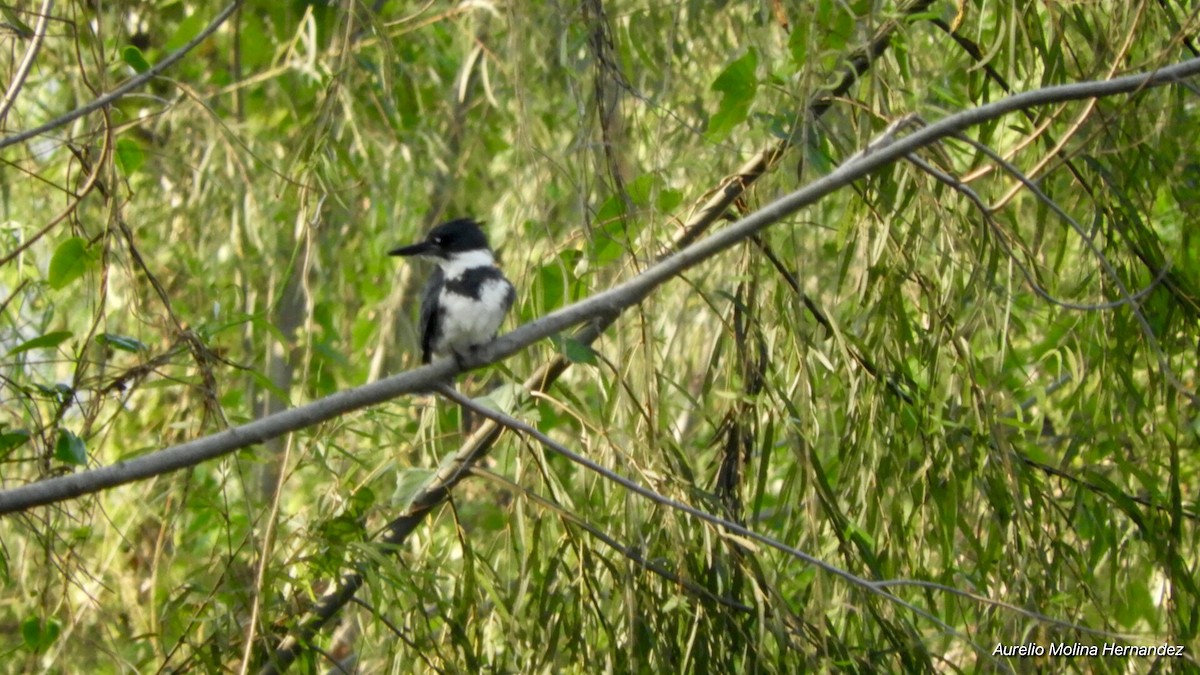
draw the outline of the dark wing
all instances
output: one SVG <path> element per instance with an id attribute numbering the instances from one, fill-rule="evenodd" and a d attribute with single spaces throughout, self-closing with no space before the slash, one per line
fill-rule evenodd
<path id="1" fill-rule="evenodd" d="M 515 286 L 505 278 L 502 277 L 507 285 L 507 289 L 504 301 L 504 313 L 507 314 L 511 308 L 515 300 Z"/>
<path id="2" fill-rule="evenodd" d="M 439 298 L 444 282 L 444 274 L 440 267 L 435 267 L 425 287 L 421 305 L 419 322 L 421 333 L 422 364 L 430 363 L 437 334 L 439 330 L 437 309 Z"/>
<path id="3" fill-rule="evenodd" d="M 502 317 L 508 314 L 515 300 L 515 286 L 501 273 L 499 277 L 506 287 L 505 294 L 503 301 L 503 306 Z M 499 332 L 499 326 L 493 334 L 491 339 L 494 339 Z"/>

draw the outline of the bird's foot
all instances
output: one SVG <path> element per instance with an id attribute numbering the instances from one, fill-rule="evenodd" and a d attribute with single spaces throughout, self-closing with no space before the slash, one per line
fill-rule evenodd
<path id="1" fill-rule="evenodd" d="M 466 347 L 464 351 L 460 351 L 456 348 L 451 348 L 451 353 L 460 370 L 466 370 L 473 366 L 478 366 L 479 350 L 486 346 L 486 344 L 472 345 Z"/>
<path id="2" fill-rule="evenodd" d="M 451 353 L 459 370 L 467 371 L 468 365 L 467 360 L 471 357 L 472 353 L 465 354 L 456 349 L 451 349 Z M 469 348 L 469 352 L 473 352 L 473 348 Z"/>

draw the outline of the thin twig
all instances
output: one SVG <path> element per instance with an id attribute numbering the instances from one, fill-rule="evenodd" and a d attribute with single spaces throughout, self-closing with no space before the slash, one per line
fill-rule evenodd
<path id="1" fill-rule="evenodd" d="M 24 84 L 45 36 L 49 19 L 53 6 L 53 0 L 45 0 L 40 10 L 31 41 L 21 62 L 8 88 L 0 99 L 0 126 L 4 125 L 7 114 Z"/>
<path id="2" fill-rule="evenodd" d="M 107 106 L 156 77 L 180 60 L 215 32 L 241 4 L 242 0 L 235 0 L 217 15 L 208 26 L 187 43 L 144 72 L 137 75 L 107 94 L 101 96 L 82 106 L 32 129 L 17 133 L 0 140 L 0 149 L 28 140 L 46 132 L 65 125 L 81 117 Z"/>
<path id="3" fill-rule="evenodd" d="M 1124 298 L 1132 301 L 1134 297 L 1110 261 L 1100 249 L 1091 235 L 1059 205 L 1042 191 L 1038 185 L 1015 166 L 987 146 L 956 132 L 953 137 L 972 146 L 991 158 L 1029 190 L 1035 197 L 1071 226 L 1096 258 L 1119 292 Z M 1200 397 L 1177 378 L 1144 313 L 1136 303 L 1131 302 L 1130 308 L 1159 364 L 1161 372 L 1174 389 L 1195 404 L 1200 403 Z"/>
<path id="4" fill-rule="evenodd" d="M 925 160 L 914 154 L 905 159 L 952 189 L 962 194 L 978 208 L 982 217 L 1011 261 L 1017 268 L 1035 294 L 1050 304 L 1074 311 L 1098 311 L 1115 309 L 1128 305 L 1134 305 L 1152 292 L 1167 276 L 1171 268 L 1169 263 L 1159 270 L 1154 279 L 1144 288 L 1126 297 L 1113 301 L 1103 303 L 1083 304 L 1061 300 L 1053 296 L 1039 284 L 1034 274 L 1020 258 L 1009 243 L 1006 235 L 994 218 L 992 211 L 975 191 L 960 180 L 933 166 Z"/>
<path id="5" fill-rule="evenodd" d="M 0 258 L 0 266 L 6 265 L 46 235 L 56 226 L 74 212 L 93 188 L 101 187 L 99 180 L 100 173 L 105 166 L 112 151 L 112 145 L 113 135 L 109 126 L 109 118 L 105 116 L 105 123 L 104 144 L 99 157 L 92 164 L 91 170 L 78 194 L 65 209 L 58 214 L 39 230 L 24 240 L 11 251 Z"/>
<path id="6" fill-rule="evenodd" d="M 947 634 L 958 638 L 971 645 L 983 656 L 990 656 L 985 649 L 957 630 L 925 610 L 888 592 L 880 583 L 863 578 L 794 547 L 729 520 L 709 513 L 649 489 L 575 452 L 551 439 L 536 428 L 501 412 L 481 405 L 460 393 L 449 385 L 440 385 L 437 389 L 438 393 L 461 406 L 504 427 L 536 439 L 542 446 L 580 466 L 654 503 L 676 510 L 745 538 L 755 541 L 802 561 L 882 599 L 900 606 L 933 623 Z"/>
<path id="7" fill-rule="evenodd" d="M 505 489 L 518 493 L 523 497 L 557 514 L 564 520 L 578 527 L 619 553 L 638 566 L 654 573 L 686 590 L 696 596 L 741 612 L 753 612 L 754 608 L 731 598 L 718 595 L 648 559 L 633 546 L 627 546 L 577 515 L 551 500 L 536 493 L 498 474 L 472 466 L 471 473 L 502 485 Z"/>

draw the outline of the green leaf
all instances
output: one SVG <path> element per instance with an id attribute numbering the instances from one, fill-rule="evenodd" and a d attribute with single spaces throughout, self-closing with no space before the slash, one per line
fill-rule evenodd
<path id="1" fill-rule="evenodd" d="M 598 210 L 594 220 L 597 225 L 593 230 L 588 256 L 589 261 L 598 266 L 602 266 L 624 256 L 625 248 L 623 244 L 627 239 L 625 232 L 627 220 L 623 215 L 625 210 L 623 199 L 615 195 L 605 201 Z"/>
<path id="2" fill-rule="evenodd" d="M 1123 590 L 1123 596 L 1114 606 L 1114 612 L 1117 622 L 1122 625 L 1131 628 L 1156 619 L 1160 614 L 1160 610 L 1156 605 L 1149 590 L 1147 577 L 1141 578 L 1132 578 L 1127 581 Z"/>
<path id="3" fill-rule="evenodd" d="M 348 368 L 353 366 L 350 360 L 329 341 L 322 340 L 314 344 L 314 352 L 326 362 L 342 367 Z"/>
<path id="4" fill-rule="evenodd" d="M 122 51 L 122 59 L 138 73 L 143 73 L 150 69 L 151 66 L 145 58 L 140 49 L 135 46 L 131 45 L 125 47 Z"/>
<path id="5" fill-rule="evenodd" d="M 86 464 L 87 460 L 86 446 L 82 440 L 70 430 L 61 430 L 55 448 L 55 459 L 69 464 L 82 465 Z"/>
<path id="6" fill-rule="evenodd" d="M 745 55 L 728 65 L 713 83 L 712 88 L 723 94 L 717 113 L 710 118 L 706 135 L 708 140 L 712 141 L 724 139 L 735 127 L 746 119 L 758 87 L 756 74 L 758 63 L 757 51 L 751 48 Z"/>
<path id="7" fill-rule="evenodd" d="M 93 260 L 87 249 L 86 241 L 79 237 L 72 237 L 61 243 L 57 248 L 50 262 L 48 273 L 48 284 L 55 290 L 61 289 L 83 275 L 91 267 Z"/>
<path id="8" fill-rule="evenodd" d="M 46 621 L 42 621 L 36 617 L 30 617 L 21 623 L 21 633 L 26 648 L 33 652 L 41 652 L 53 644 L 59 636 L 61 630 L 59 622 L 53 618 Z"/>
<path id="9" fill-rule="evenodd" d="M 11 29 L 15 31 L 18 37 L 25 40 L 31 39 L 35 34 L 33 29 L 19 17 L 17 13 L 8 5 L 0 6 L 0 12 Z"/>
<path id="10" fill-rule="evenodd" d="M 794 66 L 798 72 L 802 70 L 806 62 L 809 36 L 809 21 L 796 21 L 788 40 L 788 46 Z"/>
<path id="11" fill-rule="evenodd" d="M 116 144 L 116 160 L 122 171 L 127 176 L 131 175 L 144 164 L 144 154 L 139 144 L 131 138 L 120 138 Z"/>
<path id="12" fill-rule="evenodd" d="M 373 507 L 377 500 L 375 493 L 369 488 L 364 486 L 356 490 L 350 495 L 349 502 L 346 507 L 346 512 L 358 516 L 363 516 Z"/>
<path id="13" fill-rule="evenodd" d="M 917 12 L 906 14 L 903 17 L 904 22 L 911 25 L 922 24 L 930 21 L 937 20 L 942 18 L 942 11 L 932 10 L 931 11 Z M 1082 24 L 1073 24 L 1077 26 L 1084 27 Z"/>
<path id="14" fill-rule="evenodd" d="M 240 39 L 243 67 L 248 73 L 268 64 L 273 56 L 275 41 L 264 30 L 262 17 L 252 12 L 243 12 L 240 17 L 241 21 Z"/>
<path id="15" fill-rule="evenodd" d="M 206 342 L 219 334 L 232 328 L 241 327 L 248 323 L 252 324 L 256 329 L 264 330 L 275 338 L 282 345 L 287 345 L 288 341 L 282 332 L 272 322 L 264 320 L 260 314 L 233 313 L 222 315 L 223 321 L 210 323 L 203 323 L 195 329 Z"/>
<path id="16" fill-rule="evenodd" d="M 8 352 L 9 356 L 40 348 L 53 348 L 72 337 L 73 333 L 69 331 L 54 331 L 29 340 L 19 345 Z"/>
<path id="17" fill-rule="evenodd" d="M 343 544 L 361 539 L 364 532 L 364 528 L 360 518 L 350 514 L 343 513 L 324 522 L 319 529 L 319 535 L 325 544 Z"/>
<path id="18" fill-rule="evenodd" d="M 856 16 L 840 3 L 826 2 L 820 4 L 817 15 L 817 25 L 822 26 L 825 39 L 823 45 L 827 49 L 833 51 L 841 51 L 854 35 Z"/>
<path id="19" fill-rule="evenodd" d="M 642 207 L 649 205 L 654 188 L 659 181 L 659 177 L 656 174 L 650 173 L 639 176 L 629 183 L 627 187 L 627 192 L 631 201 L 635 206 Z"/>
<path id="20" fill-rule="evenodd" d="M 56 401 L 61 404 L 69 400 L 74 394 L 74 390 L 69 386 L 63 383 L 59 383 L 49 386 L 39 383 L 34 383 L 33 386 L 38 392 L 50 400 Z"/>
<path id="21" fill-rule="evenodd" d="M 574 338 L 570 337 L 555 336 L 553 339 L 559 351 L 569 360 L 574 363 L 580 363 L 590 365 L 595 365 L 598 360 L 596 353 L 590 346 Z"/>
<path id="22" fill-rule="evenodd" d="M 835 164 L 828 149 L 828 140 L 818 128 L 812 127 L 808 136 L 808 143 L 805 148 L 804 155 L 806 165 L 814 170 L 818 176 L 824 176 L 832 171 Z"/>
<path id="23" fill-rule="evenodd" d="M 472 531 L 484 531 L 494 533 L 498 533 L 508 530 L 511 524 L 507 508 L 494 503 L 486 502 L 472 502 L 463 509 L 470 517 Z M 488 574 L 481 577 L 486 582 L 492 578 Z M 498 595 L 498 600 L 502 597 Z"/>
<path id="24" fill-rule="evenodd" d="M 660 190 L 657 201 L 657 208 L 660 212 L 667 213 L 671 212 L 682 203 L 684 195 L 681 191 L 670 188 L 664 188 Z"/>
<path id="25" fill-rule="evenodd" d="M 563 305 L 566 299 L 566 292 L 570 271 L 564 268 L 563 264 L 557 260 L 541 267 L 534 281 L 535 296 L 540 314 L 546 314 Z"/>
<path id="26" fill-rule="evenodd" d="M 0 434 L 0 457 L 2 457 L 12 450 L 26 443 L 31 437 L 31 433 L 25 429 L 19 429 L 11 431 L 6 431 Z"/>
<path id="27" fill-rule="evenodd" d="M 256 384 L 264 388 L 281 401 L 290 406 L 290 395 L 276 384 L 269 378 L 263 374 L 255 370 L 247 370 L 246 372 Z"/>
<path id="28" fill-rule="evenodd" d="M 870 535 L 868 531 L 851 522 L 846 523 L 845 533 L 848 538 L 855 541 L 861 546 L 865 546 L 868 550 L 873 551 L 877 547 L 875 540 Z"/>
<path id="29" fill-rule="evenodd" d="M 750 104 L 748 101 L 740 101 L 727 106 L 724 99 L 720 108 L 709 120 L 708 127 L 705 133 L 706 139 L 713 142 L 724 140 L 736 126 L 743 122 L 748 116 Z"/>
<path id="30" fill-rule="evenodd" d="M 758 61 L 757 51 L 751 47 L 746 54 L 729 64 L 716 79 L 712 85 L 713 89 L 724 94 L 728 97 L 741 98 L 754 97 L 758 84 L 756 76 Z"/>
<path id="31" fill-rule="evenodd" d="M 415 467 L 399 471 L 396 475 L 397 484 L 392 496 L 392 504 L 401 511 L 407 509 L 426 486 L 430 483 L 436 473 L 435 470 Z"/>
<path id="32" fill-rule="evenodd" d="M 95 341 L 100 346 L 128 352 L 132 353 L 136 353 L 148 350 L 148 346 L 136 339 L 132 337 L 102 333 L 96 336 Z"/>
<path id="33" fill-rule="evenodd" d="M 174 52 L 198 35 L 205 28 L 207 21 L 207 17 L 201 12 L 196 12 L 191 15 L 181 20 L 175 33 L 163 44 L 163 49 L 167 52 Z"/>
<path id="34" fill-rule="evenodd" d="M 511 383 L 498 386 L 490 391 L 486 395 L 473 398 L 474 402 L 485 408 L 504 414 L 511 415 L 525 399 L 525 391 L 523 387 Z"/>

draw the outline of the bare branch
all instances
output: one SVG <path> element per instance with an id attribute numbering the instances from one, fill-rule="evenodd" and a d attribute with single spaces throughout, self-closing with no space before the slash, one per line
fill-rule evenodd
<path id="1" fill-rule="evenodd" d="M 507 358 L 538 341 L 585 322 L 594 322 L 593 329 L 603 330 L 625 309 L 639 302 L 672 277 L 740 243 L 773 224 L 845 186 L 899 160 L 913 152 L 976 125 L 1028 107 L 1131 93 L 1172 83 L 1200 74 L 1200 57 L 1150 72 L 1139 73 L 1114 79 L 1053 86 L 1019 94 L 949 116 L 841 166 L 829 174 L 781 198 L 723 230 L 669 256 L 632 279 L 524 325 L 479 350 L 460 370 L 453 359 L 446 359 L 215 434 L 117 464 L 39 482 L 0 492 L 0 515 L 79 496 L 194 465 L 398 396 L 427 390 L 461 372 Z"/>
<path id="2" fill-rule="evenodd" d="M 45 36 L 50 15 L 53 5 L 53 0 L 45 0 L 38 14 L 38 20 L 34 28 L 34 34 L 23 58 L 8 88 L 0 101 L 0 125 L 3 125 L 8 112 L 24 84 Z"/>

